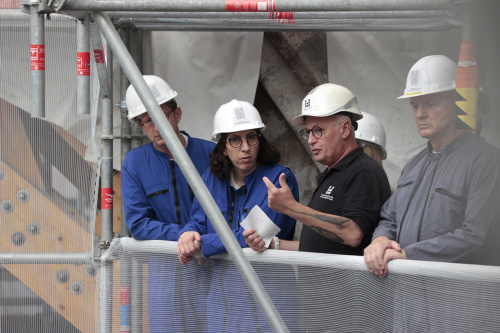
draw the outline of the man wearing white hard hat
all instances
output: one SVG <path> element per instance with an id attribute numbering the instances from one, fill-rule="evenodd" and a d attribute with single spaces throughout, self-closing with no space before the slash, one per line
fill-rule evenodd
<path id="1" fill-rule="evenodd" d="M 460 133 L 456 128 L 455 84 L 457 65 L 447 57 L 440 55 L 432 55 L 420 59 L 411 69 L 408 75 L 405 92 L 398 98 L 410 100 L 418 133 L 428 140 L 427 147 L 409 161 L 403 169 L 395 192 L 381 210 L 381 221 L 374 233 L 371 245 L 365 249 L 364 259 L 369 270 L 380 277 L 388 273 L 387 263 L 393 259 L 409 259 L 477 264 L 500 265 L 498 240 L 500 208 L 497 201 L 500 196 L 500 158 L 499 151 L 479 136 L 468 133 Z"/>
<path id="2" fill-rule="evenodd" d="M 193 196 L 188 184 L 157 128 L 132 85 L 126 91 L 126 99 L 129 120 L 137 122 L 144 133 L 152 141 L 142 147 L 134 149 L 126 155 L 122 169 L 122 186 L 124 206 L 127 224 L 133 237 L 140 240 L 178 240 L 178 232 L 189 219 Z M 200 175 L 209 167 L 209 155 L 215 145 L 211 142 L 204 140 L 190 137 L 186 132 L 181 132 L 178 125 L 181 119 L 182 111 L 174 99 L 177 95 L 165 81 L 157 76 L 148 75 L 144 78 L 177 136 L 192 160 Z"/>
<path id="3" fill-rule="evenodd" d="M 140 240 L 164 240 L 177 241 L 180 231 L 189 220 L 194 195 L 179 167 L 139 97 L 134 87 L 130 85 L 125 94 L 129 120 L 137 123 L 151 142 L 128 153 L 123 163 L 121 176 L 123 205 L 127 224 L 133 238 Z M 202 302 L 187 295 L 187 290 L 179 291 L 174 288 L 177 281 L 189 273 L 186 269 L 181 272 L 175 267 L 176 260 L 168 261 L 161 255 L 151 255 L 149 265 L 149 279 L 148 288 L 149 316 L 151 330 L 168 331 L 176 332 L 181 331 L 204 330 L 205 320 L 189 309 L 198 306 L 204 306 Z M 210 166 L 209 155 L 215 146 L 212 142 L 191 137 L 185 132 L 180 130 L 178 125 L 183 112 L 174 99 L 178 95 L 164 80 L 157 76 L 145 75 L 144 78 L 155 98 L 200 175 Z M 200 284 L 199 291 L 203 288 L 203 279 L 200 275 L 197 280 Z M 178 301 L 165 302 L 166 299 L 173 300 L 176 296 Z M 197 286 L 193 283 L 189 286 L 191 290 Z"/>
<path id="4" fill-rule="evenodd" d="M 293 198 L 285 182 L 278 188 L 266 179 L 269 195 L 269 206 L 275 211 L 289 215 L 304 224 L 299 241 L 280 241 L 280 249 L 339 254 L 362 255 L 364 247 L 368 245 L 373 231 L 378 223 L 380 208 L 390 195 L 390 188 L 386 174 L 379 164 L 362 152 L 363 148 L 357 145 L 354 134 L 357 123 L 362 117 L 354 94 L 346 88 L 332 83 L 327 83 L 314 88 L 302 101 L 302 113 L 291 121 L 293 126 L 306 126 L 300 132 L 303 139 L 307 141 L 316 161 L 326 166 L 326 170 L 319 175 L 317 187 L 307 206 L 301 204 Z M 254 248 L 258 248 L 259 235 L 247 235 L 247 243 Z"/>

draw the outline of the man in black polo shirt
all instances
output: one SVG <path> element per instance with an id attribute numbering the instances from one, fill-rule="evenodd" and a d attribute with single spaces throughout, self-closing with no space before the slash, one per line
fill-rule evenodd
<path id="1" fill-rule="evenodd" d="M 273 240 L 268 248 L 339 254 L 363 255 L 363 250 L 370 242 L 372 234 L 379 221 L 381 207 L 391 194 L 387 177 L 381 166 L 363 152 L 362 148 L 357 146 L 354 133 L 357 126 L 356 121 L 363 118 L 353 93 L 344 87 L 327 82 L 313 89 L 302 101 L 302 114 L 292 119 L 292 126 L 306 126 L 301 131 L 301 135 L 308 143 L 316 161 L 326 166 L 326 170 L 318 176 L 318 186 L 306 207 L 295 200 L 282 174 L 280 180 L 281 189 L 276 188 L 268 179 L 264 178 L 268 188 L 269 207 L 278 212 L 286 214 L 304 223 L 300 241 Z M 259 235 L 252 230 L 246 230 L 244 234 L 247 244 L 256 251 L 264 251 L 263 242 Z"/>

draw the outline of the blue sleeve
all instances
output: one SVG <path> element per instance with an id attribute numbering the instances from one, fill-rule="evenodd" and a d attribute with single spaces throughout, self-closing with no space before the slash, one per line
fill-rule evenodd
<path id="1" fill-rule="evenodd" d="M 140 179 L 133 162 L 126 158 L 122 167 L 121 179 L 122 199 L 125 215 L 127 225 L 131 233 L 132 237 L 138 240 L 169 240 L 176 241 L 178 238 L 178 234 L 182 226 L 175 223 L 169 223 L 158 220 L 157 216 L 147 197 L 143 187 L 139 180 Z"/>
<path id="2" fill-rule="evenodd" d="M 263 212 L 281 229 L 277 236 L 282 239 L 292 240 L 293 239 L 295 227 L 295 220 L 286 215 L 278 213 L 269 208 L 268 203 L 267 191 L 263 190 L 262 195 L 265 197 L 260 206 Z M 207 257 L 218 254 L 227 252 L 217 232 L 208 234 L 202 235 L 202 251 L 204 256 Z M 299 198 L 298 189 L 298 185 L 294 175 L 289 169 L 285 169 L 286 179 L 287 183 L 291 190 L 297 202 Z M 237 230 L 232 230 L 236 239 L 242 248 L 248 247 L 243 236 L 244 228 L 240 228 Z M 275 186 L 280 187 L 279 182 L 279 174 L 273 182 Z M 258 202 L 262 202 L 256 198 L 254 200 Z M 264 181 L 260 179 L 254 181 Z M 252 194 L 253 197 L 256 194 Z"/>
<path id="3" fill-rule="evenodd" d="M 182 229 L 179 233 L 179 238 L 184 232 L 191 231 L 195 231 L 202 235 L 207 233 L 207 216 L 200 203 L 195 196 L 191 210 L 191 216 L 190 220 Z"/>

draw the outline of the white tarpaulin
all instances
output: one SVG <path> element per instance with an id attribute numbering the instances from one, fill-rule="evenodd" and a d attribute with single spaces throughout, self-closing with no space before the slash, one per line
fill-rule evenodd
<path id="1" fill-rule="evenodd" d="M 180 128 L 187 131 L 191 135 L 209 140 L 212 133 L 212 125 L 214 116 L 219 106 L 228 102 L 233 99 L 245 100 L 253 104 L 259 75 L 263 36 L 263 32 L 153 32 L 151 46 L 153 62 L 153 73 L 164 78 L 178 94 L 177 101 L 183 112 Z"/>

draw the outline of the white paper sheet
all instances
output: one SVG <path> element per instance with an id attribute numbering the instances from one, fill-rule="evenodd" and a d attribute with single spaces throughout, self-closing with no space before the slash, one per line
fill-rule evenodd
<path id="1" fill-rule="evenodd" d="M 269 218 L 262 210 L 259 206 L 255 205 L 250 212 L 246 218 L 240 224 L 245 230 L 250 229 L 254 229 L 262 238 L 265 242 L 265 246 L 268 247 L 270 243 L 273 238 L 281 229 L 272 221 Z"/>

